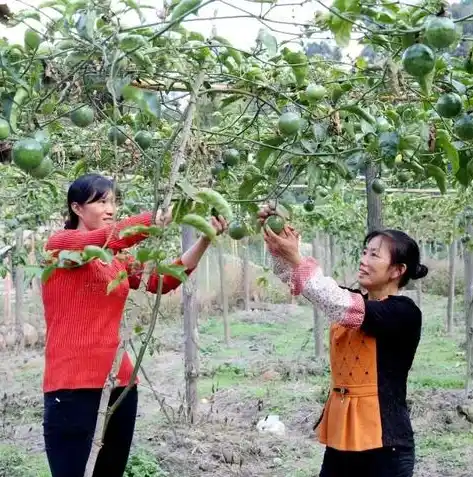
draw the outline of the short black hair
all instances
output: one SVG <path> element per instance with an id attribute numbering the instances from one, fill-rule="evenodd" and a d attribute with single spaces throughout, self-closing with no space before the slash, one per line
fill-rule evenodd
<path id="1" fill-rule="evenodd" d="M 364 247 L 375 237 L 380 236 L 387 239 L 390 251 L 391 259 L 391 265 L 395 265 L 406 264 L 406 271 L 401 277 L 399 284 L 400 288 L 405 287 L 408 283 L 410 279 L 416 280 L 425 277 L 428 273 L 428 268 L 424 265 L 420 263 L 420 252 L 419 247 L 416 241 L 406 233 L 399 230 L 392 229 L 376 230 L 369 233 L 365 238 L 363 243 Z"/>
<path id="2" fill-rule="evenodd" d="M 67 195 L 67 201 L 69 217 L 65 224 L 65 229 L 77 229 L 79 222 L 79 218 L 76 213 L 72 210 L 72 204 L 76 203 L 80 205 L 99 201 L 111 191 L 117 193 L 115 181 L 99 174 L 86 174 L 77 178 L 69 187 Z"/>

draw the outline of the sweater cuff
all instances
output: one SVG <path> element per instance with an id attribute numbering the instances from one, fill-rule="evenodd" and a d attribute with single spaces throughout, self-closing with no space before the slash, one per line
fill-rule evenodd
<path id="1" fill-rule="evenodd" d="M 300 295 L 305 287 L 307 282 L 313 277 L 319 267 L 318 262 L 312 257 L 304 257 L 299 265 L 291 269 L 291 294 L 294 296 Z"/>

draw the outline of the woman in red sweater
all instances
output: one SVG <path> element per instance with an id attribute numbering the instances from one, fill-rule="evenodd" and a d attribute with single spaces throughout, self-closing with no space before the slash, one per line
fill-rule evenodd
<path id="1" fill-rule="evenodd" d="M 64 229 L 53 234 L 47 242 L 46 249 L 56 254 L 62 251 L 80 251 L 90 244 L 110 249 L 115 256 L 111 264 L 95 260 L 77 268 L 55 270 L 43 286 L 42 291 L 46 324 L 46 340 L 44 384 L 44 432 L 45 444 L 52 477 L 83 477 L 92 442 L 102 389 L 111 370 L 120 340 L 120 324 L 129 290 L 139 288 L 143 269 L 133 263 L 133 257 L 120 252 L 147 238 L 142 234 L 120 237 L 120 231 L 136 225 L 152 226 L 152 212 L 146 212 L 115 223 L 116 206 L 113 182 L 103 176 L 92 174 L 79 177 L 68 189 L 68 202 L 69 218 Z M 94 477 L 123 477 L 134 432 L 138 398 L 136 382 L 110 419 L 95 469 Z M 210 243 L 207 238 L 202 237 L 174 263 L 185 266 L 187 275 L 194 270 Z M 109 406 L 114 403 L 130 380 L 133 368 L 129 355 L 125 352 L 117 375 Z M 167 293 L 180 285 L 180 280 L 170 276 L 159 276 L 152 272 L 147 282 L 146 290 L 156 294 L 162 279 L 162 294 Z M 126 271 L 129 277 L 107 295 L 107 286 L 122 271 Z M 226 220 L 212 217 L 212 225 L 220 235 L 227 227 Z M 157 223 L 166 226 L 172 221 L 170 212 L 164 216 L 157 214 Z"/>

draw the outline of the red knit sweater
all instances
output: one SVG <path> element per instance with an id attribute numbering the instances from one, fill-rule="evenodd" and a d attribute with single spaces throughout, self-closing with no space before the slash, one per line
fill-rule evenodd
<path id="1" fill-rule="evenodd" d="M 137 289 L 141 281 L 142 268 L 132 267 L 132 257 L 123 260 L 115 256 L 111 264 L 105 264 L 96 260 L 75 269 L 56 269 L 51 275 L 42 288 L 46 327 L 45 370 L 43 386 L 44 393 L 60 389 L 95 388 L 102 388 L 110 371 L 119 343 L 120 322 L 130 288 Z M 151 213 L 147 212 L 121 221 L 115 224 L 92 231 L 68 230 L 61 230 L 51 236 L 46 245 L 46 250 L 54 251 L 69 250 L 79 251 L 88 245 L 106 246 L 116 254 L 146 238 L 143 234 L 120 238 L 119 231 L 130 226 L 141 225 L 151 225 Z M 130 356 L 126 353 L 123 358 L 117 378 L 117 385 L 123 386 L 128 384 L 133 368 Z M 162 294 L 177 288 L 181 282 L 173 276 L 163 276 Z M 128 278 L 107 295 L 107 285 L 123 270 L 127 270 Z M 151 273 L 146 289 L 151 292 L 157 293 L 160 277 Z M 183 263 L 178 259 L 177 264 Z"/>

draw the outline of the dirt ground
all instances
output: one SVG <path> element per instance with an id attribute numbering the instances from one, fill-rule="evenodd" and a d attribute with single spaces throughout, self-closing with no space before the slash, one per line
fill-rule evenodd
<path id="1" fill-rule="evenodd" d="M 144 365 L 149 381 L 141 379 L 139 412 L 133 452 L 147 450 L 156 458 L 165 475 L 182 477 L 236 475 L 243 477 L 317 477 L 322 459 L 323 447 L 315 441 L 311 427 L 322 409 L 329 377 L 327 365 L 312 358 L 311 323 L 311 310 L 305 307 L 282 305 L 270 311 L 239 312 L 232 315 L 232 341 L 228 349 L 223 342 L 223 327 L 219 317 L 201 318 L 199 336 L 201 360 L 201 378 L 199 382 L 199 411 L 192 426 L 185 417 L 182 336 L 180 322 L 161 323 L 157 337 L 158 351 L 145 359 Z M 465 405 L 461 382 L 464 365 L 464 354 L 459 346 L 462 334 L 460 330 L 454 337 L 447 337 L 440 331 L 442 315 L 433 313 L 439 306 L 438 300 L 433 298 L 425 306 L 431 311 L 409 384 L 409 400 L 417 444 L 416 477 L 471 477 L 473 460 L 473 427 L 461 410 Z M 20 356 L 4 353 L 0 357 L 0 445 L 23 447 L 22 452 L 34 457 L 44 473 L 45 465 L 41 427 L 42 405 L 41 385 L 43 362 L 42 349 L 24 351 Z M 256 430 L 256 422 L 269 414 L 278 414 L 285 427 L 285 435 L 261 434 Z M 161 404 L 156 400 L 151 385 L 159 395 Z"/>

